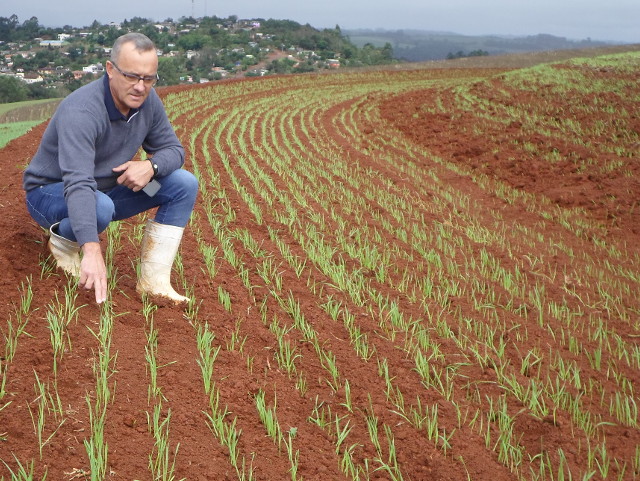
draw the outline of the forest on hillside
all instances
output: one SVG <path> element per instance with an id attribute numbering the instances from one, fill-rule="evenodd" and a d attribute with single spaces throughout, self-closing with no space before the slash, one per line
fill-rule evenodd
<path id="1" fill-rule="evenodd" d="M 505 54 L 596 47 L 601 46 L 612 45 L 612 43 L 590 39 L 576 40 L 545 34 L 526 36 L 501 36 L 495 35 L 475 36 L 463 35 L 455 33 L 414 30 L 402 30 L 368 29 L 346 30 L 342 31 L 356 46 L 363 46 L 367 44 L 379 47 L 389 44 L 392 49 L 394 57 L 400 60 L 415 62 L 475 56 L 480 52 L 485 55 L 501 55 Z"/>

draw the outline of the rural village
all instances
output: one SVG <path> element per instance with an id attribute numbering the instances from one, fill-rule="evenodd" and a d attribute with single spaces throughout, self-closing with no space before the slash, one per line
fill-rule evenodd
<path id="1" fill-rule="evenodd" d="M 359 49 L 341 34 L 339 27 L 321 31 L 286 20 L 240 20 L 235 17 L 224 19 L 206 17 L 202 19 L 187 18 L 177 22 L 170 20 L 158 23 L 138 18 L 127 21 L 102 25 L 96 22 L 91 27 L 79 28 L 69 26 L 53 29 L 44 29 L 35 18 L 24 22 L 20 28 L 17 19 L 12 20 L 23 39 L 11 41 L 2 39 L 12 36 L 0 34 L 0 75 L 14 77 L 35 88 L 44 88 L 56 93 L 74 89 L 103 73 L 105 61 L 109 58 L 111 42 L 120 34 L 133 30 L 142 31 L 158 45 L 160 85 L 200 83 L 232 77 L 252 77 L 272 74 L 312 72 L 349 66 L 353 67 L 393 62 L 390 47 L 378 48 L 369 45 Z M 34 28 L 29 28 L 29 22 L 34 23 Z"/>

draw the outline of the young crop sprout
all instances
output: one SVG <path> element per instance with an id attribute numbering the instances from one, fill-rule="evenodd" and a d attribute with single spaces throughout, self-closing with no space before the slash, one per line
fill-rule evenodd
<path id="1" fill-rule="evenodd" d="M 153 317 L 151 316 L 148 323 L 148 329 L 146 333 L 147 343 L 145 346 L 145 357 L 150 379 L 148 390 L 148 403 L 158 396 L 162 396 L 161 390 L 157 382 L 158 371 L 159 367 L 157 363 L 158 331 L 158 330 L 154 328 Z"/>
<path id="2" fill-rule="evenodd" d="M 176 446 L 172 454 L 169 439 L 169 430 L 171 415 L 171 410 L 169 409 L 164 419 L 162 419 L 162 405 L 159 401 L 155 406 L 150 419 L 149 412 L 147 414 L 149 429 L 154 438 L 155 442 L 153 452 L 149 454 L 149 469 L 152 475 L 152 479 L 160 481 L 175 481 L 175 463 L 179 448 L 179 442 Z"/>
<path id="3" fill-rule="evenodd" d="M 276 407 L 277 403 L 274 395 L 274 403 L 273 407 L 268 407 L 265 400 L 265 393 L 261 388 L 255 396 L 255 403 L 261 421 L 265 427 L 267 434 L 277 445 L 279 450 L 281 448 L 281 444 L 284 439 L 281 428 L 276 415 Z"/>
<path id="4" fill-rule="evenodd" d="M 220 405 L 219 390 L 214 385 L 211 390 L 209 397 L 209 402 L 210 412 L 205 413 L 207 418 L 207 424 L 210 429 L 223 446 L 227 448 L 230 463 L 234 468 L 239 479 L 244 480 L 254 480 L 255 476 L 252 459 L 251 465 L 247 467 L 245 457 L 241 455 L 239 447 L 239 442 L 241 431 L 236 428 L 237 418 L 234 417 L 231 422 L 226 421 L 229 412 L 227 407 L 222 408 Z"/>
<path id="5" fill-rule="evenodd" d="M 225 290 L 222 286 L 218 286 L 218 298 L 220 302 L 220 303 L 224 308 L 226 311 L 231 312 L 231 297 L 229 292 Z"/>
<path id="6" fill-rule="evenodd" d="M 107 470 L 108 456 L 108 445 L 104 437 L 104 431 L 106 419 L 106 405 L 101 411 L 99 405 L 92 406 L 90 397 L 87 393 L 86 400 L 89 410 L 89 424 L 91 429 L 89 438 L 84 440 L 85 447 L 89 460 L 89 464 L 91 472 L 91 479 L 97 481 L 105 478 Z"/>
<path id="7" fill-rule="evenodd" d="M 203 325 L 199 325 L 197 333 L 197 341 L 199 356 L 198 363 L 201 368 L 205 391 L 206 395 L 210 395 L 214 384 L 213 377 L 214 365 L 222 346 L 213 347 L 213 342 L 215 339 L 215 334 L 209 328 L 208 323 Z"/>
<path id="8" fill-rule="evenodd" d="M 7 463 L 3 458 L 2 462 L 5 466 L 9 472 L 11 476 L 10 481 L 36 481 L 35 474 L 35 463 L 32 459 L 26 466 L 22 464 L 15 454 L 12 454 L 15 462 L 17 471 L 14 471 Z M 47 477 L 47 470 L 45 467 L 45 471 L 40 481 L 45 481 Z"/>
<path id="9" fill-rule="evenodd" d="M 184 317 L 192 324 L 195 324 L 198 318 L 199 309 L 204 301 L 203 299 L 198 300 L 195 295 L 194 290 L 192 286 L 188 286 L 185 290 L 185 296 L 188 297 L 187 306 L 184 313 Z"/>
<path id="10" fill-rule="evenodd" d="M 291 341 L 286 336 L 291 329 L 292 328 L 280 328 L 278 324 L 278 320 L 275 316 L 270 326 L 270 330 L 276 335 L 278 346 L 278 350 L 273 353 L 281 369 L 285 370 L 290 378 L 296 374 L 296 363 L 302 356 L 296 347 L 292 345 Z"/>
<path id="11" fill-rule="evenodd" d="M 287 437 L 284 441 L 287 449 L 287 452 L 290 464 L 290 468 L 289 470 L 291 478 L 291 481 L 296 481 L 303 478 L 298 478 L 299 460 L 299 450 L 293 450 L 293 439 L 295 438 L 297 429 L 291 428 L 288 432 Z"/>
<path id="12" fill-rule="evenodd" d="M 108 465 L 108 444 L 104 435 L 108 405 L 111 400 L 112 393 L 109 384 L 109 380 L 115 368 L 116 355 L 111 356 L 111 337 L 113 326 L 113 314 L 111 301 L 107 300 L 101 309 L 99 330 L 97 333 L 90 330 L 99 343 L 98 356 L 94 360 L 93 369 L 96 380 L 95 399 L 92 405 L 92 396 L 87 392 L 86 399 L 89 411 L 89 420 L 90 432 L 88 437 L 84 441 L 85 448 L 88 456 L 91 473 L 91 479 L 100 480 L 105 478 Z"/>
<path id="13" fill-rule="evenodd" d="M 249 335 L 242 336 L 241 332 L 241 328 L 243 320 L 241 319 L 237 319 L 235 325 L 235 330 L 232 332 L 230 337 L 227 341 L 227 349 L 232 351 L 236 350 L 242 354 L 244 346 Z"/>
<path id="14" fill-rule="evenodd" d="M 30 405 L 28 407 L 34 428 L 38 441 L 40 459 L 42 459 L 44 446 L 49 443 L 61 426 L 66 422 L 65 418 L 61 419 L 57 427 L 51 433 L 48 437 L 44 438 L 47 421 L 47 415 L 53 411 L 57 420 L 62 413 L 62 409 L 60 400 L 57 394 L 55 399 L 49 390 L 49 386 L 40 381 L 37 372 L 34 371 L 36 382 L 34 388 L 37 396 L 36 398 L 37 406 L 34 413 Z"/>

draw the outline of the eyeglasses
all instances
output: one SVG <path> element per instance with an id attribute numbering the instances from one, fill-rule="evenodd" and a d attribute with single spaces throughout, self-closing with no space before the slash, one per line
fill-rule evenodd
<path id="1" fill-rule="evenodd" d="M 120 72 L 129 84 L 133 85 L 137 84 L 141 79 L 145 86 L 151 86 L 155 85 L 159 78 L 158 74 L 151 76 L 141 76 L 136 74 L 130 73 L 125 72 L 120 69 L 114 61 L 110 61 L 113 66 Z"/>

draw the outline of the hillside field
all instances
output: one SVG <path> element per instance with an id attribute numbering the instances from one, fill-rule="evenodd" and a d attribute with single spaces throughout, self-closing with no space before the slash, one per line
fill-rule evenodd
<path id="1" fill-rule="evenodd" d="M 29 131 L 35 126 L 49 118 L 55 110 L 55 108 L 59 102 L 59 98 L 54 100 L 28 101 L 0 104 L 0 148 L 4 147 L 10 140 L 23 135 Z"/>
<path id="2" fill-rule="evenodd" d="M 640 376 L 640 53 L 635 51 L 531 65 L 456 62 L 370 71 L 256 78 L 158 90 L 187 153 L 186 167 L 200 179 L 200 195 L 174 268 L 173 286 L 193 299 L 184 309 L 158 299 L 141 299 L 134 288 L 144 216 L 111 225 L 101 238 L 110 273 L 110 297 L 102 307 L 51 264 L 44 231 L 27 216 L 21 184 L 22 170 L 36 150 L 46 123 L 1 148 L 0 284 L 5 301 L 0 306 L 0 480 L 329 480 L 485 481 L 640 480 L 640 433 L 638 415 Z"/>

